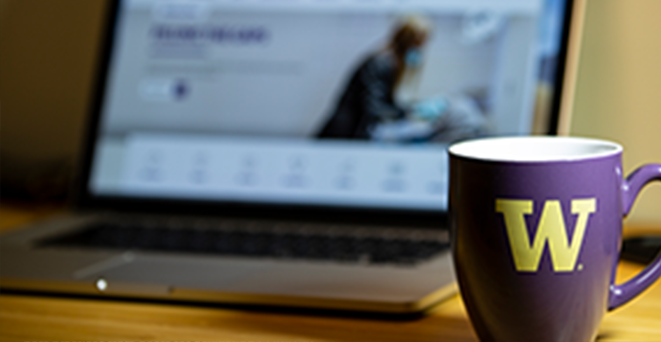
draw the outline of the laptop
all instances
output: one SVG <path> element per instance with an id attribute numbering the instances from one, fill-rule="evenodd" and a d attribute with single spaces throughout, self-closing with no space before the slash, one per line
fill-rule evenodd
<path id="1" fill-rule="evenodd" d="M 372 0 L 273 0 L 113 0 L 109 4 L 79 181 L 75 184 L 76 209 L 70 213 L 0 237 L 0 287 L 4 290 L 120 298 L 341 310 L 401 314 L 421 312 L 456 293 L 447 228 L 448 163 L 446 149 L 451 142 L 478 137 L 501 135 L 555 134 L 566 132 L 576 74 L 583 3 L 566 0 Z"/>

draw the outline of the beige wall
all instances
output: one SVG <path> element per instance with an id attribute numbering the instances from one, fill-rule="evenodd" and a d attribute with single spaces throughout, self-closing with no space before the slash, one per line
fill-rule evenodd
<path id="1" fill-rule="evenodd" d="M 43 158 L 76 155 L 88 99 L 99 26 L 105 0 L 0 0 L 0 125 L 1 129 L 0 144 L 2 151 L 31 158 Z M 572 134 L 613 139 L 624 144 L 626 151 L 624 163 L 628 171 L 645 162 L 656 161 L 661 162 L 661 19 L 661 0 L 589 0 L 574 116 Z M 661 183 L 645 189 L 630 218 L 632 224 L 661 224 Z"/>
<path id="2" fill-rule="evenodd" d="M 590 0 L 588 4 L 572 126 L 572 135 L 591 136 L 615 140 L 625 146 L 624 169 L 627 174 L 642 164 L 655 161 L 661 164 L 661 19 L 661 0 Z M 631 225 L 661 225 L 661 181 L 643 191 L 628 220 Z"/>
<path id="3" fill-rule="evenodd" d="M 1 127 L 0 144 L 2 152 L 30 159 L 59 158 L 73 156 L 77 154 L 91 82 L 92 70 L 94 66 L 97 40 L 105 0 L 0 0 L 0 123 Z"/>

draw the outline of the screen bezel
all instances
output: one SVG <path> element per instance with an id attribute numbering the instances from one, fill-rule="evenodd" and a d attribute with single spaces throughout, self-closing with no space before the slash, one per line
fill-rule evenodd
<path id="1" fill-rule="evenodd" d="M 99 56 L 95 74 L 95 80 L 84 139 L 78 173 L 73 186 L 74 204 L 77 209 L 84 211 L 102 211 L 136 213 L 166 213 L 174 215 L 194 215 L 236 217 L 247 217 L 259 219 L 273 219 L 315 221 L 362 224 L 427 227 L 440 227 L 447 218 L 447 212 L 442 210 L 437 211 L 404 209 L 330 206 L 324 205 L 296 204 L 251 203 L 222 200 L 186 200 L 100 195 L 93 194 L 89 188 L 94 153 L 101 133 L 100 120 L 109 73 L 112 53 L 120 9 L 120 0 L 111 0 L 106 10 L 105 24 L 99 48 Z M 581 27 L 572 16 L 576 4 L 574 0 L 567 0 L 563 16 L 563 28 L 556 69 L 556 75 L 551 106 L 547 134 L 554 135 L 558 134 L 558 125 L 562 121 L 559 114 L 566 96 L 567 81 L 574 77 L 567 78 L 566 71 L 575 69 L 567 67 L 568 55 L 579 46 L 570 46 L 570 32 Z"/>

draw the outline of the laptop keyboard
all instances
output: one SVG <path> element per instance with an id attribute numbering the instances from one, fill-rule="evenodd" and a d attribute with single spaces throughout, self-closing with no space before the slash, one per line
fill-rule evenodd
<path id="1" fill-rule="evenodd" d="M 94 223 L 69 233 L 40 241 L 38 247 L 105 248 L 106 249 L 169 252 L 263 258 L 321 260 L 351 263 L 414 265 L 429 259 L 449 249 L 449 244 L 436 233 L 426 232 L 407 232 L 400 229 L 382 232 L 378 235 L 366 233 L 366 229 L 353 231 L 349 229 L 342 230 L 326 229 L 318 227 L 301 227 L 264 223 L 260 224 L 235 222 L 225 222 L 220 225 L 197 224 L 192 227 L 170 222 L 150 222 L 126 223 L 126 221 Z"/>

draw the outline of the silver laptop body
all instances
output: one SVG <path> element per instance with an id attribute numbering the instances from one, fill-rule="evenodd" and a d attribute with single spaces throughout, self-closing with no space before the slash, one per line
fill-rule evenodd
<path id="1" fill-rule="evenodd" d="M 488 135 L 554 134 L 566 131 L 576 71 L 583 3 L 569 0 L 459 1 L 324 1 L 176 0 L 119 0 L 109 3 L 107 28 L 102 44 L 99 73 L 73 212 L 0 237 L 0 284 L 2 290 L 193 302 L 278 306 L 404 314 L 420 312 L 456 293 L 447 227 L 447 145 L 455 140 Z M 346 134 L 334 128 L 351 107 L 345 99 L 372 92 L 390 63 L 404 63 L 388 103 L 403 112 L 400 116 L 374 119 Z M 427 34 L 417 53 L 394 53 L 395 36 L 412 27 Z"/>

